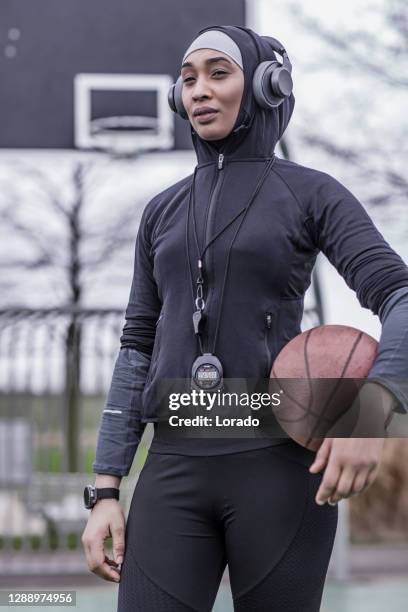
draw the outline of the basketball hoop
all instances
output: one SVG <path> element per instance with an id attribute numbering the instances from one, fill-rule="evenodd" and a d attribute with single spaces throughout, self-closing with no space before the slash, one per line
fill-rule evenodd
<path id="1" fill-rule="evenodd" d="M 144 116 L 113 116 L 95 119 L 90 122 L 90 132 L 92 136 L 98 135 L 103 135 L 103 143 L 95 148 L 105 151 L 115 158 L 131 158 L 136 157 L 141 150 L 146 151 L 146 146 L 138 147 L 135 134 L 141 135 L 156 135 L 158 132 L 158 123 L 157 118 Z M 153 146 L 148 150 L 155 150 Z"/>

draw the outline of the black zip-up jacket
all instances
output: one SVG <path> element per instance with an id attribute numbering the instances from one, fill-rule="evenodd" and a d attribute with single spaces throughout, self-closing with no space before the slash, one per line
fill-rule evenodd
<path id="1" fill-rule="evenodd" d="M 347 188 L 329 174 L 277 157 L 274 151 L 288 124 L 294 108 L 293 94 L 276 109 L 265 111 L 256 104 L 251 91 L 252 75 L 258 63 L 274 57 L 269 45 L 257 35 L 233 26 L 222 26 L 223 30 L 237 42 L 243 56 L 245 85 L 240 109 L 234 129 L 224 141 L 213 144 L 202 139 L 190 128 L 198 162 L 193 173 L 154 197 L 144 209 L 136 241 L 133 279 L 121 343 L 122 350 L 127 349 L 129 358 L 128 376 L 133 378 L 131 348 L 147 358 L 140 371 L 146 375 L 133 384 L 136 392 L 126 407 L 127 419 L 112 410 L 102 417 L 110 422 L 111 432 L 107 437 L 123 445 L 123 465 L 115 465 L 110 459 L 115 453 L 104 446 L 101 426 L 94 472 L 127 474 L 144 424 L 158 419 L 158 407 L 155 400 L 158 382 L 164 378 L 190 378 L 192 365 L 199 352 L 192 321 L 194 306 L 197 253 L 193 227 L 194 211 L 200 249 L 217 236 L 204 255 L 207 347 L 212 349 L 222 293 L 223 299 L 215 352 L 223 365 L 225 378 L 259 378 L 268 377 L 274 359 L 287 342 L 300 333 L 305 293 L 310 284 L 312 271 L 319 251 L 323 252 L 356 294 L 361 306 L 377 314 L 391 293 L 402 287 L 408 287 L 408 267 L 382 236 L 361 204 Z M 392 380 L 393 372 L 374 370 L 371 379 L 384 384 L 397 396 L 403 411 L 408 408 L 407 389 Z M 271 444 L 271 440 L 229 440 L 230 451 Z M 241 221 L 241 225 L 228 258 L 230 245 Z M 224 287 L 224 278 L 227 262 L 228 272 Z M 207 441 L 216 447 L 219 441 Z"/>

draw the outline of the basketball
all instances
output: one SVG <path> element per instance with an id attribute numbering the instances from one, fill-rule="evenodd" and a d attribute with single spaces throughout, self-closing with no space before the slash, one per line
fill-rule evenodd
<path id="1" fill-rule="evenodd" d="M 317 451 L 324 439 L 325 435 L 341 417 L 346 417 L 347 427 L 351 432 L 358 415 L 350 409 L 374 362 L 378 348 L 378 342 L 368 334 L 356 328 L 340 325 L 323 325 L 308 330 L 298 335 L 285 345 L 274 361 L 270 376 L 270 386 L 274 392 L 279 391 L 281 398 L 280 405 L 272 407 L 274 414 L 280 425 L 293 440 L 312 451 Z"/>

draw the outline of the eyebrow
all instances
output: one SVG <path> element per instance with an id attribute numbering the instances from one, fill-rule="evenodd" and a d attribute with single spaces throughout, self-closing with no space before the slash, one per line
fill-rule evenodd
<path id="1" fill-rule="evenodd" d="M 222 61 L 226 62 L 232 65 L 232 64 L 227 58 L 222 56 L 217 56 L 219 57 L 212 57 L 206 60 L 204 64 L 210 64 Z M 181 69 L 185 67 L 193 67 L 193 64 L 190 62 L 184 62 L 181 67 Z"/>

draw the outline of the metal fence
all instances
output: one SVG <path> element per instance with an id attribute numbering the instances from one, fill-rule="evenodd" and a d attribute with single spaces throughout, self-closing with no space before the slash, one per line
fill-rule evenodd
<path id="1" fill-rule="evenodd" d="M 92 470 L 98 429 L 104 403 L 111 379 L 115 359 L 119 349 L 119 340 L 125 314 L 119 309 L 80 310 L 67 308 L 38 310 L 18 309 L 0 311 L 0 552 L 6 552 L 7 563 L 1 569 L 2 574 L 17 571 L 37 571 L 42 558 L 46 562 L 50 557 L 49 553 L 82 551 L 81 537 L 89 513 L 83 507 L 82 492 L 85 485 L 95 479 Z M 148 431 L 138 450 L 130 475 L 121 483 L 121 500 L 126 508 L 150 441 Z M 35 565 L 30 562 L 21 564 L 21 559 L 28 559 L 35 552 Z M 60 564 L 61 571 L 67 571 L 68 566 L 65 558 Z"/>
<path id="2" fill-rule="evenodd" d="M 119 350 L 119 340 L 124 321 L 124 312 L 118 309 L 98 309 L 86 310 L 62 308 L 35 310 L 25 309 L 0 311 L 0 442 L 0 484 L 11 484 L 29 477 L 32 472 L 59 473 L 89 472 L 93 461 L 98 427 L 104 401 L 109 388 L 114 362 Z M 306 329 L 320 323 L 316 307 L 305 308 L 302 328 Z"/>
<path id="3" fill-rule="evenodd" d="M 105 399 L 110 383 L 125 314 L 120 309 L 99 309 L 85 310 L 61 308 L 40 310 L 18 309 L 0 311 L 0 549 L 2 561 L 0 569 L 2 574 L 50 572 L 76 572 L 85 570 L 81 538 L 89 512 L 83 508 L 82 493 L 85 484 L 93 481 L 92 467 L 99 424 Z M 126 512 L 151 440 L 152 430 L 148 426 L 135 458 L 130 475 L 121 482 L 121 501 Z M 302 330 L 321 324 L 321 316 L 317 307 L 305 308 Z M 344 545 L 334 551 L 341 562 L 340 573 L 345 574 Z"/>
<path id="4" fill-rule="evenodd" d="M 123 312 L 119 310 L 80 310 L 68 309 L 18 310 L 0 311 L 0 414 L 2 419 L 11 420 L 18 418 L 28 422 L 33 440 L 33 471 L 68 472 L 85 471 L 89 463 L 88 455 L 101 411 L 101 405 L 110 381 L 114 360 L 119 348 L 119 336 L 123 321 Z"/>

